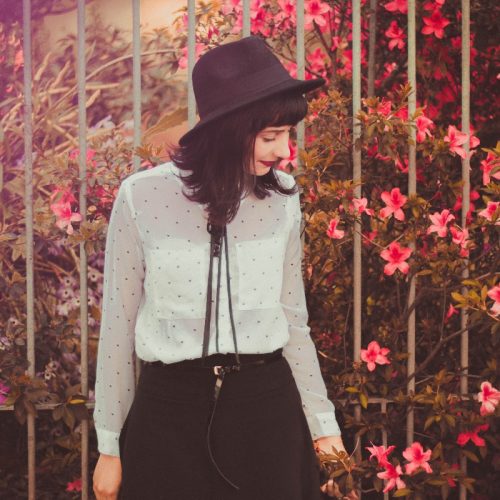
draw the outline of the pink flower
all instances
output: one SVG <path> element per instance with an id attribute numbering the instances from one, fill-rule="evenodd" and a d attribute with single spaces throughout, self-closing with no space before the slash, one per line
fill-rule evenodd
<path id="1" fill-rule="evenodd" d="M 450 151 L 455 153 L 464 158 L 466 157 L 466 153 L 465 149 L 460 146 L 467 142 L 467 134 L 460 132 L 454 125 L 449 125 L 448 130 L 448 134 L 444 137 L 444 141 L 449 143 L 449 147 Z"/>
<path id="2" fill-rule="evenodd" d="M 439 9 L 435 9 L 432 13 L 430 17 L 423 17 L 423 21 L 425 25 L 422 29 L 422 34 L 426 35 L 430 35 L 434 34 L 438 39 L 442 39 L 444 36 L 444 28 L 451 23 L 450 21 L 443 17 Z"/>
<path id="3" fill-rule="evenodd" d="M 395 487 L 399 490 L 400 489 L 405 488 L 406 484 L 400 477 L 402 474 L 402 470 L 400 464 L 395 467 L 392 464 L 388 463 L 385 467 L 386 470 L 377 474 L 377 477 L 384 479 L 389 481 L 383 491 L 385 493 L 389 491 Z"/>
<path id="4" fill-rule="evenodd" d="M 494 300 L 494 304 L 491 308 L 492 313 L 496 316 L 500 314 L 500 285 L 496 285 L 491 289 L 487 292 L 488 297 L 489 297 Z"/>
<path id="5" fill-rule="evenodd" d="M 387 11 L 392 12 L 399 12 L 404 14 L 408 12 L 407 0 L 392 0 L 384 5 L 384 7 Z"/>
<path id="6" fill-rule="evenodd" d="M 381 348 L 377 341 L 372 341 L 368 344 L 367 349 L 361 349 L 361 353 L 360 353 L 362 361 L 367 362 L 367 367 L 369 371 L 374 371 L 377 364 L 381 365 L 390 364 L 390 362 L 386 356 L 391 350 L 387 348 Z"/>
<path id="7" fill-rule="evenodd" d="M 67 190 L 62 192 L 62 196 L 58 202 L 50 204 L 51 209 L 57 218 L 56 225 L 61 229 L 66 229 L 67 234 L 71 235 L 74 232 L 71 222 L 78 222 L 82 220 L 82 216 L 77 212 L 73 212 L 71 208 L 71 202 L 76 202 L 76 200 L 70 191 Z M 52 194 L 50 199 L 54 199 L 58 192 L 62 191 L 58 188 Z"/>
<path id="8" fill-rule="evenodd" d="M 186 69 L 188 65 L 188 47 L 186 46 L 181 49 L 181 57 L 179 57 L 178 62 L 178 67 L 181 69 Z M 195 50 L 195 60 L 196 62 L 203 52 L 205 48 L 204 44 L 200 43 L 196 43 Z"/>
<path id="9" fill-rule="evenodd" d="M 421 114 L 415 121 L 417 129 L 416 140 L 420 143 L 424 141 L 426 136 L 433 137 L 430 131 L 434 126 L 433 121 Z"/>
<path id="10" fill-rule="evenodd" d="M 447 223 L 455 219 L 455 216 L 451 214 L 448 209 L 444 209 L 441 213 L 437 212 L 429 216 L 432 222 L 432 223 L 427 230 L 427 235 L 433 232 L 437 232 L 439 237 L 446 237 L 448 228 Z"/>
<path id="11" fill-rule="evenodd" d="M 400 208 L 407 202 L 407 196 L 402 195 L 399 188 L 393 188 L 390 193 L 385 191 L 381 194 L 381 198 L 387 206 L 381 209 L 379 215 L 383 218 L 389 217 L 393 214 L 396 219 L 401 221 L 405 220 L 405 216 L 403 210 Z"/>
<path id="12" fill-rule="evenodd" d="M 404 49 L 405 45 L 404 39 L 406 38 L 404 31 L 398 26 L 397 21 L 393 20 L 390 24 L 389 28 L 385 32 L 386 37 L 390 38 L 388 46 L 391 51 L 395 48 Z"/>
<path id="13" fill-rule="evenodd" d="M 419 442 L 415 442 L 410 446 L 402 453 L 404 457 L 409 463 L 405 465 L 406 474 L 410 475 L 416 470 L 420 468 L 424 469 L 428 473 L 432 473 L 432 469 L 428 463 L 428 462 L 431 457 L 431 449 L 424 452 L 422 446 Z"/>
<path id="14" fill-rule="evenodd" d="M 404 158 L 402 162 L 399 157 L 396 157 L 395 161 L 395 165 L 398 169 L 399 170 L 404 173 L 408 173 L 408 159 L 406 158 Z M 417 174 L 417 178 L 418 180 L 418 176 Z"/>
<path id="15" fill-rule="evenodd" d="M 494 218 L 500 204 L 500 202 L 495 202 L 489 201 L 486 208 L 479 212 L 478 215 L 484 217 L 489 221 L 493 222 Z M 497 215 L 494 220 L 496 220 L 495 225 L 500 225 L 500 220 Z"/>
<path id="16" fill-rule="evenodd" d="M 367 208 L 367 204 L 368 202 L 367 198 L 364 197 L 359 199 L 357 198 L 353 198 L 349 208 L 352 211 L 358 215 L 359 215 L 365 212 L 368 215 L 373 216 L 375 212 L 371 209 Z"/>
<path id="17" fill-rule="evenodd" d="M 278 166 L 279 170 L 284 170 L 289 166 L 287 165 L 291 164 L 293 168 L 297 168 L 297 148 L 293 141 L 289 140 L 288 147 L 289 145 L 289 154 L 288 158 L 282 160 Z"/>
<path id="18" fill-rule="evenodd" d="M 486 185 L 491 182 L 491 175 L 495 179 L 500 180 L 500 170 L 497 170 L 494 174 L 490 174 L 492 170 L 500 166 L 500 158 L 494 156 L 492 153 L 488 152 L 486 159 L 481 161 L 481 169 L 483 172 L 483 184 Z"/>
<path id="19" fill-rule="evenodd" d="M 309 69 L 311 73 L 315 73 L 322 76 L 326 76 L 326 71 L 325 67 L 326 61 L 326 56 L 322 49 L 318 47 L 311 53 L 307 55 L 307 61 L 309 65 Z"/>
<path id="20" fill-rule="evenodd" d="M 344 237 L 345 232 L 342 230 L 337 229 L 337 225 L 339 224 L 339 220 L 334 218 L 333 217 L 330 221 L 328 230 L 326 232 L 329 237 L 333 239 L 340 239 Z"/>
<path id="21" fill-rule="evenodd" d="M 10 387 L 4 384 L 2 380 L 0 380 L 0 405 L 5 403 L 4 402 L 6 401 L 8 394 L 10 391 Z"/>
<path id="22" fill-rule="evenodd" d="M 325 27 L 327 24 L 327 18 L 326 14 L 331 11 L 331 7 L 326 3 L 322 1 L 318 0 L 309 0 L 305 2 L 305 17 L 304 17 L 306 29 L 311 27 L 314 21 L 319 27 Z"/>
<path id="23" fill-rule="evenodd" d="M 450 303 L 446 316 L 445 321 L 449 320 L 450 317 L 455 314 L 458 314 L 458 310 L 451 304 Z"/>
<path id="24" fill-rule="evenodd" d="M 460 132 L 457 128 L 452 125 L 449 125 L 447 134 L 444 138 L 444 141 L 449 143 L 449 148 L 451 152 L 458 154 L 461 158 L 466 159 L 466 153 L 465 149 L 460 146 L 467 142 L 468 137 L 466 133 Z"/>
<path id="25" fill-rule="evenodd" d="M 72 482 L 68 482 L 67 484 L 66 491 L 81 491 L 82 489 L 82 482 L 80 477 Z"/>
<path id="26" fill-rule="evenodd" d="M 464 447 L 470 439 L 477 447 L 486 446 L 485 440 L 477 434 L 481 431 L 485 431 L 489 429 L 489 424 L 484 424 L 475 427 L 472 431 L 468 431 L 460 433 L 457 438 L 457 443 L 462 447 Z"/>
<path id="27" fill-rule="evenodd" d="M 393 274 L 398 268 L 402 273 L 407 274 L 409 270 L 409 265 L 406 261 L 411 254 L 412 253 L 412 249 L 404 247 L 400 247 L 399 243 L 395 242 L 392 242 L 387 249 L 383 250 L 380 255 L 383 259 L 389 261 L 384 267 L 384 273 L 389 276 Z"/>
<path id="28" fill-rule="evenodd" d="M 490 382 L 486 381 L 481 383 L 480 389 L 482 390 L 478 394 L 478 401 L 482 403 L 481 405 L 480 412 L 481 416 L 488 415 L 494 413 L 497 405 L 500 400 L 500 391 L 493 387 Z"/>
<path id="29" fill-rule="evenodd" d="M 386 449 L 383 445 L 381 446 L 377 446 L 372 443 L 372 447 L 365 447 L 371 453 L 370 460 L 376 458 L 379 466 L 385 467 L 389 464 L 388 459 L 389 454 L 395 449 L 395 446 L 390 446 Z"/>
<path id="30" fill-rule="evenodd" d="M 294 27 L 296 24 L 296 8 L 295 3 L 290 0 L 278 0 L 279 9 L 279 13 L 276 17 L 277 21 L 281 23 L 280 25 L 280 29 L 284 29 Z"/>
<path id="31" fill-rule="evenodd" d="M 462 250 L 467 250 L 467 245 L 469 241 L 468 239 L 469 233 L 468 229 L 461 230 L 457 227 L 453 226 L 450 226 L 450 232 L 452 236 L 452 242 L 460 246 Z M 468 250 L 465 254 L 468 255 Z"/>

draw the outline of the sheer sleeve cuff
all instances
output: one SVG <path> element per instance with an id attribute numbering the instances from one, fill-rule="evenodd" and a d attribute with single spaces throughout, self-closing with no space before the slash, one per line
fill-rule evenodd
<path id="1" fill-rule="evenodd" d="M 120 433 L 113 432 L 108 430 L 96 428 L 97 437 L 98 441 L 98 451 L 103 454 L 115 456 L 120 456 L 119 449 L 119 439 Z"/>
<path id="2" fill-rule="evenodd" d="M 310 431 L 313 439 L 317 439 L 321 437 L 328 436 L 340 436 L 341 432 L 333 412 L 327 412 L 323 413 L 317 413 L 311 416 L 306 416 Z"/>

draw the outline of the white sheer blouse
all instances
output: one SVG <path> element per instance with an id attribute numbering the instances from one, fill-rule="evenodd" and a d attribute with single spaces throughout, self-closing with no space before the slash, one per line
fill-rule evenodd
<path id="1" fill-rule="evenodd" d="M 170 162 L 132 175 L 122 182 L 112 210 L 106 241 L 101 326 L 97 360 L 94 419 L 100 453 L 119 456 L 118 437 L 135 394 L 133 352 L 142 360 L 169 363 L 201 357 L 205 315 L 210 243 L 204 206 L 187 200 L 182 193 L 184 186 L 179 176 L 184 173 Z M 298 387 L 312 437 L 340 435 L 332 403 L 328 400 L 308 322 L 301 265 L 302 250 L 300 236 L 301 213 L 299 195 L 285 196 L 274 193 L 261 201 L 252 195 L 242 199 L 236 218 L 227 225 L 231 297 L 239 353 L 267 353 L 282 347 Z M 234 352 L 228 305 L 225 274 L 222 274 L 220 295 L 218 352 L 215 337 L 215 302 L 211 318 L 209 354 Z M 294 177 L 276 169 L 281 183 L 290 188 L 295 182 Z M 215 299 L 217 259 L 214 259 L 213 296 Z"/>

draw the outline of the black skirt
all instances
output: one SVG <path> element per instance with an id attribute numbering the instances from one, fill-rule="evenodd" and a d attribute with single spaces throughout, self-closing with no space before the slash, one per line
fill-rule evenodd
<path id="1" fill-rule="evenodd" d="M 226 373 L 215 410 L 210 431 L 210 451 L 220 471 L 238 490 L 222 477 L 210 459 L 207 437 L 207 428 L 216 377 L 213 370 L 196 368 L 178 369 L 173 365 L 143 365 L 135 396 L 120 435 L 120 452 L 122 467 L 122 481 L 119 498 L 126 500 L 319 500 L 323 497 L 320 491 L 319 466 L 298 390 L 289 365 L 283 356 L 270 363 L 243 368 L 238 372 Z M 212 365 L 233 363 L 235 356 L 216 354 L 204 359 Z"/>

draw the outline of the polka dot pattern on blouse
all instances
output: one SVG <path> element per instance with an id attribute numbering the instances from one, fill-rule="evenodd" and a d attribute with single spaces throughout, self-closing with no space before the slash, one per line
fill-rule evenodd
<path id="1" fill-rule="evenodd" d="M 134 354 L 145 361 L 159 360 L 168 363 L 201 357 L 206 303 L 206 286 L 208 277 L 210 236 L 206 229 L 207 220 L 204 206 L 187 200 L 180 170 L 170 162 L 129 176 L 122 182 L 112 209 L 106 241 L 102 313 L 96 375 L 94 421 L 97 433 L 99 452 L 119 456 L 118 437 L 135 395 Z M 335 417 L 333 404 L 329 401 L 309 328 L 301 265 L 302 251 L 300 236 L 301 215 L 299 195 L 285 196 L 274 193 L 261 201 L 252 195 L 242 199 L 236 218 L 227 226 L 231 298 L 239 353 L 267 353 L 282 348 L 300 392 L 304 410 L 313 438 L 340 433 Z M 222 274 L 219 307 L 219 339 L 215 334 L 215 310 L 217 259 L 214 259 L 212 318 L 209 354 L 234 352 L 228 305 L 226 275 Z M 277 170 L 281 183 L 289 188 L 295 183 L 293 176 Z M 227 266 L 223 252 L 222 271 Z"/>

